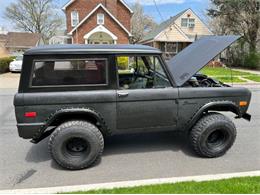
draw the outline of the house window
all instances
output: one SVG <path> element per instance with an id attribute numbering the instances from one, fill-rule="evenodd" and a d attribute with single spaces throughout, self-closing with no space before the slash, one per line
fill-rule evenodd
<path id="1" fill-rule="evenodd" d="M 75 27 L 79 22 L 79 15 L 77 11 L 72 11 L 71 14 L 71 23 L 72 27 Z"/>
<path id="2" fill-rule="evenodd" d="M 97 14 L 97 24 L 100 25 L 104 25 L 104 14 Z"/>
<path id="3" fill-rule="evenodd" d="M 190 28 L 194 28 L 195 26 L 195 19 L 190 18 L 188 24 L 189 29 Z"/>
<path id="4" fill-rule="evenodd" d="M 188 23 L 188 19 L 186 18 L 182 18 L 181 21 L 181 26 L 183 27 L 187 27 Z"/>
<path id="5" fill-rule="evenodd" d="M 193 18 L 182 18 L 181 21 L 181 26 L 184 27 L 194 28 L 195 26 L 195 19 Z"/>

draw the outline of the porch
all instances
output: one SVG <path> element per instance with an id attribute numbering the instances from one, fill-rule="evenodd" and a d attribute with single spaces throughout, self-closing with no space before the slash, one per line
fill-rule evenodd
<path id="1" fill-rule="evenodd" d="M 148 45 L 156 48 L 161 50 L 163 52 L 163 56 L 165 60 L 169 60 L 176 55 L 185 48 L 191 44 L 191 42 L 162 42 L 156 41 L 158 42 L 151 42 L 150 44 L 146 44 Z"/>

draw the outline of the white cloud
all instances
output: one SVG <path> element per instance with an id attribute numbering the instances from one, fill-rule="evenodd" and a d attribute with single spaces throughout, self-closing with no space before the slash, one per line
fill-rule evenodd
<path id="1" fill-rule="evenodd" d="M 181 4 L 186 2 L 186 0 L 156 0 L 156 2 L 158 5 L 161 4 Z M 154 5 L 154 0 L 139 0 L 141 4 L 146 5 Z M 132 4 L 136 2 L 136 0 L 125 0 L 127 3 Z"/>

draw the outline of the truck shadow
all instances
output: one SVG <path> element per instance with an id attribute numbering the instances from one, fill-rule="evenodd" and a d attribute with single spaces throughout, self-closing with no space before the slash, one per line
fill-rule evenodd
<path id="1" fill-rule="evenodd" d="M 176 132 L 155 132 L 151 133 L 145 133 L 131 134 L 117 135 L 110 137 L 105 138 L 105 149 L 103 155 L 103 157 L 114 155 L 122 154 L 135 153 L 143 153 L 159 151 L 165 151 L 182 152 L 189 156 L 193 157 L 197 157 L 193 152 L 190 147 L 188 143 L 187 136 Z M 37 163 L 41 162 L 50 161 L 51 157 L 48 150 L 48 138 L 41 142 L 31 147 L 26 156 L 26 161 L 31 162 Z M 52 160 L 51 166 L 56 169 L 65 170 L 60 167 Z M 99 160 L 93 167 L 100 163 Z"/>
<path id="2" fill-rule="evenodd" d="M 164 151 L 169 150 L 175 152 L 181 151 L 190 156 L 194 156 L 194 155 L 189 146 L 188 141 L 186 136 L 177 132 L 155 132 L 151 133 L 143 133 L 133 134 L 117 135 L 106 139 L 105 144 L 105 148 L 103 156 L 107 156 L 119 154 L 130 153 L 142 153 L 158 151 Z"/>

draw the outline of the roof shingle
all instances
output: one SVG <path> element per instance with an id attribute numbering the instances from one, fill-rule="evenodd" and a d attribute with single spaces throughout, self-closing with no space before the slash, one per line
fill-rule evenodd
<path id="1" fill-rule="evenodd" d="M 187 9 L 183 11 L 174 16 L 167 20 L 163 22 L 159 25 L 153 30 L 147 34 L 145 36 L 141 42 L 147 41 L 153 39 L 160 33 L 164 30 L 170 25 L 174 23 L 181 15 L 185 13 L 188 9 Z"/>
<path id="2" fill-rule="evenodd" d="M 6 47 L 8 48 L 12 47 L 13 48 L 29 48 L 37 46 L 37 45 L 41 38 L 41 35 L 37 33 L 18 32 L 17 32 L 10 32 L 7 34 Z"/>

